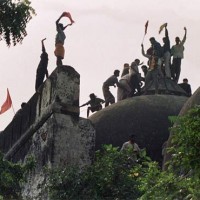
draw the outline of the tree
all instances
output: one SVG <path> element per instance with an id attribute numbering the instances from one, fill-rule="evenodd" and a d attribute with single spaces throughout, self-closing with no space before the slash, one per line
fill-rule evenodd
<path id="1" fill-rule="evenodd" d="M 199 157 L 200 135 L 200 107 L 199 105 L 189 111 L 186 115 L 177 117 L 174 122 L 176 122 L 172 129 L 173 133 L 172 138 L 172 146 L 166 150 L 172 153 L 172 158 L 169 162 L 169 166 L 166 171 L 162 171 L 157 163 L 150 160 L 146 155 L 144 150 L 140 153 L 136 162 L 132 162 L 131 156 L 131 152 L 124 152 L 118 151 L 118 148 L 107 145 L 103 146 L 102 150 L 96 152 L 96 158 L 91 166 L 90 166 L 85 169 L 78 170 L 74 167 L 50 171 L 49 181 L 47 184 L 48 191 L 50 192 L 50 199 L 62 200 L 63 199 L 94 199 L 98 200 L 121 199 L 156 200 L 162 199 L 169 200 L 200 200 L 200 161 Z"/>
<path id="2" fill-rule="evenodd" d="M 3 155 L 0 151 L 0 200 L 18 200 L 22 199 L 21 196 L 22 186 L 24 182 L 25 184 L 27 174 L 32 170 L 33 170 L 35 166 L 35 162 L 33 158 L 34 157 L 27 157 L 26 162 L 25 164 L 17 163 L 13 163 L 9 161 L 5 160 L 4 161 Z"/>
<path id="3" fill-rule="evenodd" d="M 14 47 L 17 43 L 21 43 L 25 36 L 27 35 L 26 28 L 27 23 L 31 20 L 33 15 L 35 15 L 35 11 L 31 6 L 31 4 L 29 0 L 20 0 L 16 1 L 8 0 L 1 0 L 0 5 L 0 40 L 4 40 L 9 47 L 13 42 Z"/>

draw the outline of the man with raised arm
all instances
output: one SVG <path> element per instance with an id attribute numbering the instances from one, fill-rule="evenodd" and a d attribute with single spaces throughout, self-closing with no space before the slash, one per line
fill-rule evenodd
<path id="1" fill-rule="evenodd" d="M 56 21 L 56 26 L 57 32 L 55 42 L 55 49 L 54 53 L 57 58 L 56 64 L 58 65 L 56 66 L 62 66 L 62 61 L 64 58 L 65 51 L 64 46 L 64 42 L 66 38 L 64 31 L 67 27 L 72 25 L 73 23 L 73 21 L 70 22 L 72 23 L 65 25 L 67 26 L 63 26 L 63 24 L 59 22 L 62 17 L 66 16 L 66 14 L 64 11 L 63 13 Z"/>
<path id="2" fill-rule="evenodd" d="M 177 84 L 178 82 L 181 70 L 181 61 L 184 57 L 184 44 L 186 40 L 187 30 L 185 26 L 184 29 L 185 33 L 182 42 L 179 37 L 176 37 L 175 40 L 176 44 L 172 46 L 171 51 L 171 55 L 173 56 L 172 65 L 172 76 L 174 80 L 175 80 Z"/>
<path id="3" fill-rule="evenodd" d="M 48 72 L 47 68 L 48 64 L 48 53 L 47 55 L 46 50 L 44 44 L 44 40 L 46 40 L 46 38 L 45 38 L 41 40 L 42 46 L 42 53 L 40 57 L 41 59 L 37 69 L 36 77 L 35 90 L 37 91 L 40 86 L 43 82 L 45 76 L 45 74 L 47 79 L 48 77 Z"/>
<path id="4" fill-rule="evenodd" d="M 167 27 L 167 23 L 164 24 L 165 32 L 165 37 L 163 37 L 163 43 L 164 43 L 162 47 L 163 51 L 164 66 L 165 74 L 166 78 L 167 78 L 171 79 L 171 75 L 170 64 L 171 57 L 170 50 L 171 52 L 170 47 L 170 43 Z"/>

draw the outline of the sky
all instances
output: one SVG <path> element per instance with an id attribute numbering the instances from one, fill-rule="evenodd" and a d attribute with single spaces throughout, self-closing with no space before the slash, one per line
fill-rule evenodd
<path id="1" fill-rule="evenodd" d="M 37 67 L 40 60 L 41 48 L 41 39 L 46 38 L 45 45 L 49 58 L 48 70 L 50 74 L 56 67 L 56 59 L 54 55 L 56 29 L 55 22 L 64 11 L 70 12 L 75 22 L 73 25 L 65 29 L 66 38 L 64 46 L 66 53 L 62 64 L 72 66 L 80 75 L 80 105 L 88 101 L 90 93 L 95 93 L 98 97 L 103 98 L 102 89 L 102 85 L 105 80 L 112 75 L 115 69 L 122 71 L 124 63 L 131 63 L 137 58 L 146 63 L 147 59 L 141 55 L 141 44 L 143 39 L 146 21 L 149 20 L 149 24 L 147 32 L 144 38 L 144 48 L 146 49 L 150 47 L 149 37 L 154 37 L 162 44 L 162 39 L 164 35 L 164 30 L 160 35 L 158 32 L 160 26 L 164 23 L 168 23 L 168 28 L 171 45 L 175 44 L 174 38 L 178 36 L 182 39 L 184 35 L 184 26 L 188 31 L 187 38 L 185 44 L 184 58 L 182 62 L 180 81 L 184 78 L 188 78 L 190 84 L 193 92 L 199 87 L 199 77 L 200 71 L 199 67 L 200 59 L 199 51 L 200 41 L 200 0 L 170 0 L 166 1 L 160 0 L 78 0 L 44 0 L 40 1 L 36 0 L 32 0 L 31 3 L 37 14 L 27 25 L 27 35 L 20 45 L 7 47 L 4 41 L 0 41 L 0 107 L 6 99 L 6 89 L 9 89 L 15 113 L 19 109 L 22 102 L 27 102 L 33 95 L 35 91 L 35 80 Z M 0 115 L 0 130 L 3 130 L 11 121 L 14 115 L 13 109 L 9 109 L 8 111 Z M 82 107 L 80 111 L 80 116 L 86 117 L 86 111 L 87 107 Z M 62 18 L 61 21 L 65 26 L 69 22 L 68 18 Z M 116 96 L 117 89 L 112 87 L 111 91 Z"/>

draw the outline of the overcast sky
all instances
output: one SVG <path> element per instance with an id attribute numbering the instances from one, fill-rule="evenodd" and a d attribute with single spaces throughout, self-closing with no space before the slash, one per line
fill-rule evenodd
<path id="1" fill-rule="evenodd" d="M 56 67 L 56 59 L 54 55 L 54 47 L 56 31 L 55 22 L 64 10 L 70 12 L 76 23 L 69 27 L 65 31 L 66 35 L 65 46 L 66 53 L 62 64 L 70 65 L 76 69 L 81 76 L 80 95 L 80 105 L 88 101 L 90 93 L 95 93 L 98 97 L 103 98 L 102 89 L 103 82 L 111 75 L 116 68 L 122 71 L 124 62 L 131 63 L 136 57 L 145 62 L 148 61 L 141 54 L 141 44 L 144 33 L 144 26 L 147 20 L 149 20 L 149 25 L 147 34 L 144 39 L 144 45 L 145 49 L 150 48 L 149 38 L 153 36 L 162 44 L 162 38 L 165 32 L 158 34 L 159 28 L 163 23 L 167 22 L 171 45 L 175 44 L 174 39 L 178 35 L 182 40 L 184 33 L 184 25 L 188 30 L 187 39 L 185 45 L 185 57 L 182 61 L 182 69 L 180 79 L 187 78 L 192 87 L 193 92 L 199 87 L 200 61 L 199 49 L 200 43 L 200 0 L 168 0 L 166 1 L 160 0 L 73 0 L 69 1 L 65 0 L 32 0 L 32 5 L 35 9 L 37 14 L 29 23 L 27 29 L 28 34 L 21 44 L 8 48 L 4 41 L 0 41 L 0 52 L 1 56 L 0 63 L 0 107 L 6 99 L 6 88 L 9 88 L 10 93 L 15 111 L 19 109 L 22 102 L 26 102 L 31 98 L 35 91 L 35 84 L 36 70 L 40 59 L 41 49 L 41 39 L 46 37 L 45 45 L 49 56 L 49 62 L 48 69 L 50 74 Z M 4 129 L 12 119 L 14 114 L 12 108 L 0 116 L 0 130 Z M 80 115 L 86 117 L 86 107 L 82 107 Z M 60 21 L 65 25 L 69 22 L 68 18 L 64 18 Z M 116 88 L 111 90 L 116 96 Z"/>

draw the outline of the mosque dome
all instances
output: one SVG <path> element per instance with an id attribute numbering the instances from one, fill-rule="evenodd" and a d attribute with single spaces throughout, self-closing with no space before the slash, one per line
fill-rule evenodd
<path id="1" fill-rule="evenodd" d="M 130 98 L 120 101 L 105 108 L 97 112 L 89 117 L 94 126 L 96 130 L 96 150 L 101 148 L 102 144 L 110 144 L 121 147 L 124 142 L 128 141 L 129 135 L 134 134 L 136 142 L 140 148 L 146 148 L 148 154 L 152 159 L 157 161 L 161 163 L 162 159 L 161 151 L 163 143 L 168 139 L 169 135 L 169 127 L 171 126 L 169 116 L 177 116 L 179 113 L 182 107 L 188 98 L 184 96 L 171 95 L 161 94 L 163 95 L 157 94 L 153 95 L 143 95 Z"/>

